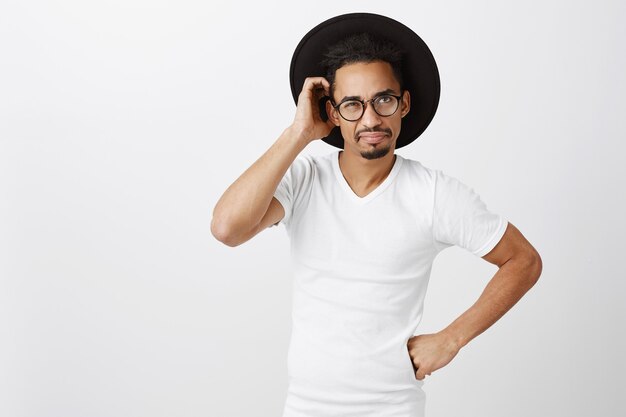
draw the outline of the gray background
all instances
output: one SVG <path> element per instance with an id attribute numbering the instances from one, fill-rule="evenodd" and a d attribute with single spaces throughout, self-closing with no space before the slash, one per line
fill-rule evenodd
<path id="1" fill-rule="evenodd" d="M 425 134 L 398 153 L 455 176 L 475 189 L 488 206 L 516 225 L 541 254 L 545 265 L 539 283 L 501 320 L 461 351 L 451 364 L 426 378 L 428 416 L 624 416 L 622 395 L 625 379 L 624 273 L 625 198 L 625 32 L 626 6 L 620 1 L 417 1 L 230 2 L 109 0 L 105 2 L 3 0 L 0 13 L 0 416 L 280 416 L 286 391 L 286 356 L 290 332 L 291 285 L 288 238 L 283 227 L 269 229 L 235 249 L 214 240 L 209 229 L 212 209 L 224 190 L 271 145 L 293 118 L 295 108 L 287 82 L 291 54 L 302 36 L 317 23 L 338 14 L 360 10 L 385 14 L 412 27 L 429 45 L 439 65 L 442 87 L 439 110 Z M 442 252 L 435 261 L 421 329 L 425 333 L 440 330 L 472 304 L 497 269 L 456 246 Z M 319 140 L 303 151 L 320 155 L 335 150 Z"/>

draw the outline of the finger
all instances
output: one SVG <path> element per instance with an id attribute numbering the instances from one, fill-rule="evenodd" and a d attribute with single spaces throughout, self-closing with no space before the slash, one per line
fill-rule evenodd
<path id="1" fill-rule="evenodd" d="M 426 376 L 430 376 L 432 372 L 433 371 L 427 371 L 426 368 L 422 368 L 422 370 L 421 371 L 418 367 L 416 374 L 416 379 L 420 380 L 424 380 Z"/>
<path id="2" fill-rule="evenodd" d="M 304 82 L 305 84 L 309 82 L 313 83 L 320 84 L 327 86 L 329 86 L 329 83 L 327 79 L 323 77 L 306 77 Z"/>
<path id="3" fill-rule="evenodd" d="M 420 370 L 420 365 L 415 363 L 413 363 L 413 367 L 416 379 L 423 379 L 423 374 Z"/>
<path id="4" fill-rule="evenodd" d="M 330 85 L 328 81 L 323 77 L 308 77 L 304 80 L 302 91 L 310 90 L 321 90 L 327 92 L 329 91 Z"/>

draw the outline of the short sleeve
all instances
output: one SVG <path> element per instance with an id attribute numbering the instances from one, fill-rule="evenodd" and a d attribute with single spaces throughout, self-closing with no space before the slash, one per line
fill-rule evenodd
<path id="1" fill-rule="evenodd" d="M 286 228 L 290 228 L 292 220 L 305 205 L 308 201 L 311 191 L 314 178 L 314 163 L 311 156 L 307 155 L 299 155 L 292 163 L 279 183 L 273 196 L 282 204 L 285 214 L 280 222 L 273 225 L 284 224 Z"/>
<path id="2" fill-rule="evenodd" d="M 484 256 L 492 250 L 504 235 L 508 222 L 504 217 L 487 209 L 486 205 L 474 190 L 457 179 L 438 170 L 436 173 L 435 194 L 433 212 L 433 235 L 436 247 L 441 250 L 453 245 L 461 247 L 480 257 Z"/>

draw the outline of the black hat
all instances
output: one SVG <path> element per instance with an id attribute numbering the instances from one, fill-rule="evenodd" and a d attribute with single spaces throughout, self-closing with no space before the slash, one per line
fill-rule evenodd
<path id="1" fill-rule="evenodd" d="M 436 63 L 427 45 L 416 33 L 402 23 L 384 16 L 370 13 L 351 13 L 334 17 L 319 24 L 306 34 L 295 49 L 290 66 L 290 82 L 292 94 L 296 104 L 306 77 L 325 76 L 325 69 L 321 64 L 328 47 L 351 35 L 363 32 L 368 32 L 377 37 L 393 42 L 404 52 L 402 56 L 402 72 L 404 87 L 409 91 L 411 98 L 411 111 L 402 119 L 401 130 L 396 142 L 396 150 L 412 142 L 423 133 L 433 118 L 438 106 L 440 91 L 440 80 Z M 339 127 L 336 127 L 322 140 L 331 145 L 343 149 L 344 143 Z M 320 100 L 320 115 L 324 121 L 329 120 L 325 108 L 326 97 Z"/>

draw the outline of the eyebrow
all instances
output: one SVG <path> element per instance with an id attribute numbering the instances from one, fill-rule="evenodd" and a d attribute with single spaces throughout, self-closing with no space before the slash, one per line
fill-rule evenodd
<path id="1" fill-rule="evenodd" d="M 390 94 L 397 95 L 395 91 L 396 90 L 390 89 L 388 87 L 388 89 L 375 93 L 373 97 L 376 97 L 381 95 Z M 339 101 L 340 103 L 349 100 L 362 100 L 361 96 L 345 96 Z"/>

